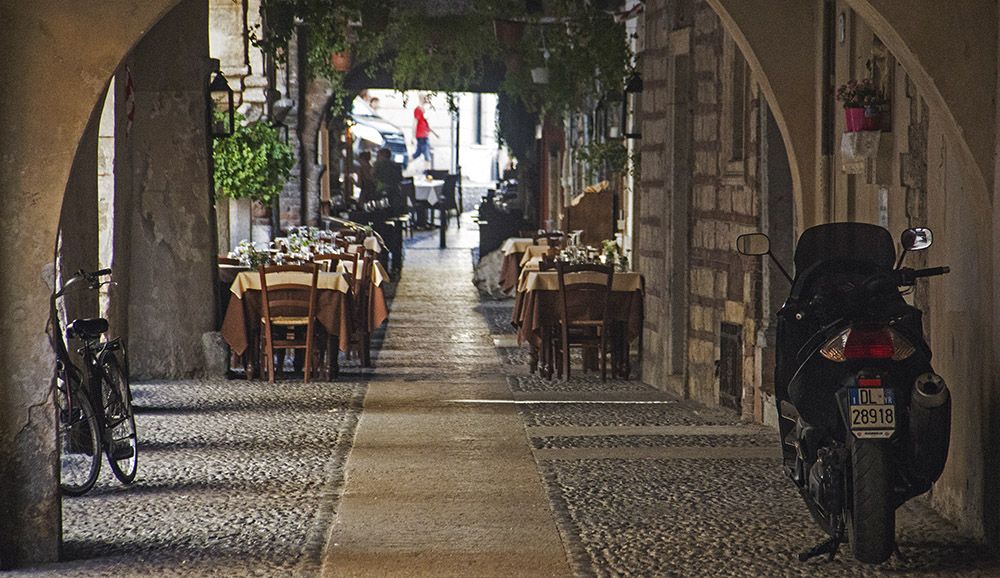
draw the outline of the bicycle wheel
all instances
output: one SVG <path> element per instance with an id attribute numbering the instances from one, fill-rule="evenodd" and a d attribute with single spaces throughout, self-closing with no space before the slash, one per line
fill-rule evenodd
<path id="1" fill-rule="evenodd" d="M 101 462 L 100 431 L 97 416 L 89 400 L 83 395 L 71 395 L 67 386 L 57 388 L 56 395 L 58 418 L 58 440 L 60 455 L 60 487 L 63 493 L 70 496 L 79 496 L 89 491 L 95 484 L 99 474 Z"/>
<path id="2" fill-rule="evenodd" d="M 137 436 L 130 389 L 128 379 L 114 355 L 107 355 L 102 364 L 105 376 L 102 380 L 102 397 L 106 427 L 105 450 L 112 472 L 124 485 L 134 482 L 137 470 Z"/>

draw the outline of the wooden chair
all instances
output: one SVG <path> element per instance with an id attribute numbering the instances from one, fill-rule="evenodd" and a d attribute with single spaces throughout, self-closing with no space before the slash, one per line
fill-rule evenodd
<path id="1" fill-rule="evenodd" d="M 217 265 L 239 266 L 241 265 L 240 260 L 226 256 L 217 256 Z"/>
<path id="2" fill-rule="evenodd" d="M 547 379 L 551 379 L 554 372 L 554 361 L 555 357 L 554 346 L 557 340 L 556 335 L 558 331 L 558 326 L 543 326 L 541 329 L 541 346 L 537 354 L 537 360 L 533 360 L 531 371 L 534 372 L 536 365 L 541 376 Z M 539 262 L 539 272 L 547 272 L 555 270 L 556 266 L 554 257 L 547 255 Z"/>
<path id="3" fill-rule="evenodd" d="M 565 234 L 561 232 L 555 231 L 553 232 L 537 233 L 532 236 L 535 245 L 547 245 L 550 247 L 562 247 L 565 241 Z"/>
<path id="4" fill-rule="evenodd" d="M 261 319 L 263 347 L 269 382 L 275 383 L 274 349 L 304 349 L 304 380 L 307 384 L 310 380 L 314 353 L 313 345 L 319 266 L 314 264 L 302 265 L 260 266 L 258 270 L 260 277 L 263 315 Z M 300 283 L 288 283 L 268 284 L 268 277 L 284 272 L 299 272 L 311 274 L 311 283 L 307 286 Z M 305 340 L 298 337 L 298 329 L 305 327 Z M 272 292 L 283 292 L 279 298 L 272 298 Z M 279 339 L 274 333 L 285 336 Z"/>
<path id="5" fill-rule="evenodd" d="M 611 327 L 608 318 L 608 308 L 612 286 L 614 270 L 612 266 L 593 264 L 570 265 L 562 262 L 556 262 L 559 291 L 559 331 L 558 336 L 561 361 L 561 373 L 568 380 L 570 376 L 570 348 L 595 349 L 599 352 L 602 382 L 607 380 L 607 360 Z M 590 274 L 596 277 L 594 281 L 567 282 L 567 277 L 580 274 Z M 596 282 L 596 278 L 603 277 L 603 282 Z"/>
<path id="6" fill-rule="evenodd" d="M 313 262 L 320 266 L 321 270 L 327 272 L 337 272 L 337 263 L 350 263 L 350 267 L 345 267 L 345 270 L 350 273 L 353 279 L 354 267 L 358 259 L 358 254 L 344 252 L 342 253 L 323 253 L 313 255 Z"/>
<path id="7" fill-rule="evenodd" d="M 358 270 L 359 254 L 345 252 L 341 253 L 317 254 L 313 256 L 313 262 L 320 266 L 322 271 L 331 272 L 336 272 L 340 269 L 337 264 L 344 263 L 343 271 L 346 276 L 349 285 L 353 292 L 355 285 L 355 274 Z M 326 362 L 326 372 L 330 379 L 336 378 L 339 374 L 339 352 L 337 340 L 338 336 L 326 333 L 325 348 L 322 352 Z"/>
<path id="8" fill-rule="evenodd" d="M 352 289 L 351 312 L 351 348 L 357 351 L 360 360 L 363 367 L 371 367 L 371 314 L 374 296 L 371 289 L 373 282 L 373 269 L 376 256 L 371 251 L 363 250 L 360 254 L 356 265 Z"/>

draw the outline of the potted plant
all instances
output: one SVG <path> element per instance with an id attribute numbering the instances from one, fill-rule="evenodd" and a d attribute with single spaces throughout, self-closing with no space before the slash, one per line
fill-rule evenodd
<path id="1" fill-rule="evenodd" d="M 276 129 L 266 122 L 246 123 L 246 118 L 237 113 L 233 134 L 229 138 L 215 140 L 213 144 L 214 184 L 217 197 L 236 200 L 247 199 L 253 203 L 253 216 L 258 220 L 270 219 L 269 202 L 279 195 L 295 163 L 293 150 L 281 140 Z"/>
<path id="2" fill-rule="evenodd" d="M 845 112 L 846 132 L 870 131 L 879 130 L 880 122 L 880 107 L 885 104 L 885 99 L 870 78 L 866 78 L 859 81 L 852 80 L 838 87 L 836 93 L 837 101 L 842 102 Z"/>
<path id="3" fill-rule="evenodd" d="M 349 49 L 343 51 L 331 53 L 330 62 L 334 70 L 338 72 L 346 72 L 350 70 L 353 60 L 352 55 Z"/>

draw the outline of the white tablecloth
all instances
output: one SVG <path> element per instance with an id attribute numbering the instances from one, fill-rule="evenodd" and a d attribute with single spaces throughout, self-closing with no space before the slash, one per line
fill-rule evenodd
<path id="1" fill-rule="evenodd" d="M 438 204 L 440 197 L 444 182 L 443 180 L 437 180 L 427 181 L 419 178 L 414 180 L 415 196 L 417 200 L 425 201 L 432 205 Z"/>
<path id="2" fill-rule="evenodd" d="M 501 251 L 503 255 L 509 255 L 515 253 L 523 253 L 528 246 L 534 245 L 534 239 L 529 237 L 510 237 L 504 241 L 501 247 Z"/>

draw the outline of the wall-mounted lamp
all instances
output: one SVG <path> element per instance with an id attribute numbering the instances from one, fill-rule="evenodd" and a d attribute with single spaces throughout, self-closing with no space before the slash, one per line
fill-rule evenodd
<path id="1" fill-rule="evenodd" d="M 598 104 L 595 110 L 594 126 L 603 131 L 603 135 L 606 140 L 616 140 L 622 138 L 622 133 L 623 121 L 625 117 L 623 93 L 618 92 L 612 92 L 605 95 Z"/>
<path id="2" fill-rule="evenodd" d="M 209 87 L 209 94 L 211 101 L 212 118 L 211 123 L 212 136 L 216 138 L 224 138 L 232 135 L 234 130 L 235 116 L 234 93 L 223 74 L 216 71 Z"/>
<path id="3" fill-rule="evenodd" d="M 638 73 L 634 73 L 627 81 L 625 87 L 621 111 L 621 125 L 623 128 L 624 137 L 628 139 L 641 139 L 641 126 L 639 120 L 639 116 L 640 96 L 643 90 L 643 82 L 642 78 Z"/>

